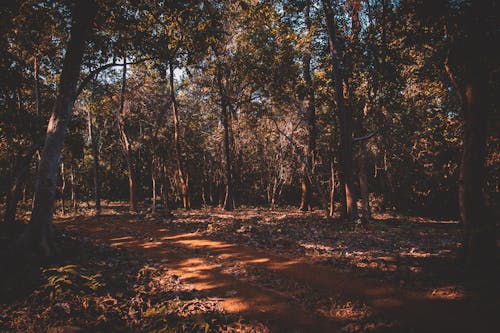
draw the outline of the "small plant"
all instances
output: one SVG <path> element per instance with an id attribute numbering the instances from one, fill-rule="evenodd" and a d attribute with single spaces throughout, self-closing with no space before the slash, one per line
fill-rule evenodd
<path id="1" fill-rule="evenodd" d="M 101 279 L 101 274 L 88 275 L 84 273 L 83 269 L 79 269 L 79 267 L 75 265 L 67 265 L 60 267 L 47 269 L 43 270 L 43 275 L 47 282 L 41 287 L 49 292 L 51 300 L 52 300 L 59 295 L 72 292 L 83 292 L 90 291 L 95 292 L 105 285 Z"/>

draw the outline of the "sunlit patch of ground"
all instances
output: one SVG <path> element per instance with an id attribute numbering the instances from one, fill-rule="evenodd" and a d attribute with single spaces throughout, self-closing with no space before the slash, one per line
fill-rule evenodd
<path id="1" fill-rule="evenodd" d="M 420 218 L 398 217 L 387 214 L 375 214 L 367 229 L 356 229 L 337 220 L 327 220 L 319 211 L 303 213 L 293 209 L 238 209 L 233 212 L 225 212 L 217 208 L 186 211 L 179 210 L 167 218 L 147 212 L 128 213 L 126 206 L 115 203 L 109 208 L 105 208 L 101 217 L 92 217 L 91 211 L 81 216 L 66 216 L 59 218 L 57 224 L 70 234 L 78 235 L 78 239 L 92 242 L 94 237 L 109 233 L 108 243 L 113 246 L 141 252 L 145 255 L 156 253 L 156 257 L 145 260 L 148 265 L 158 264 L 171 267 L 170 255 L 178 256 L 174 265 L 185 286 L 194 283 L 199 290 L 220 293 L 214 298 L 196 298 L 206 303 L 207 309 L 222 300 L 231 313 L 249 311 L 264 298 L 268 301 L 273 297 L 289 300 L 294 308 L 314 314 L 319 318 L 337 323 L 340 330 L 348 332 L 398 332 L 406 328 L 394 318 L 390 319 L 380 315 L 379 309 L 398 308 L 411 301 L 397 298 L 409 291 L 418 293 L 420 298 L 438 301 L 462 301 L 468 299 L 461 278 L 463 274 L 454 261 L 460 242 L 460 228 L 454 221 L 433 221 Z M 336 293 L 336 287 L 330 280 L 335 271 L 351 278 L 368 278 L 375 281 L 375 288 L 361 285 L 362 293 L 353 292 L 349 297 Z M 258 288 L 261 292 L 251 305 L 243 294 L 244 290 Z M 314 276 L 302 276 L 300 267 L 307 267 L 301 264 L 306 264 L 323 277 L 321 282 Z M 162 314 L 165 310 L 164 304 L 152 306 L 149 315 Z M 194 314 L 200 308 L 197 304 L 181 305 Z M 262 308 L 273 313 L 272 302 Z M 253 322 L 258 331 L 266 327 L 257 322 Z M 231 276 L 238 284 L 227 283 Z M 57 306 L 65 312 L 65 306 Z M 104 304 L 115 302 L 109 299 Z"/>
<path id="2" fill-rule="evenodd" d="M 144 331 L 185 332 L 268 332 L 267 326 L 255 321 L 246 321 L 236 316 L 227 314 L 220 306 L 220 301 L 207 297 L 204 293 L 181 281 L 179 277 L 171 273 L 166 264 L 148 259 L 118 250 L 94 240 L 82 240 L 68 235 L 58 238 L 59 254 L 49 263 L 43 264 L 39 270 L 31 271 L 26 269 L 25 265 L 33 266 L 35 263 L 13 265 L 9 272 L 3 271 L 0 294 L 0 331 L 27 332 L 75 332 L 82 328 L 89 332 Z M 16 282 L 16 275 L 19 282 L 29 278 L 33 289 L 25 291 L 26 285 Z M 126 241 L 130 237 L 118 237 L 115 241 Z M 12 274 L 12 279 L 6 277 Z"/>

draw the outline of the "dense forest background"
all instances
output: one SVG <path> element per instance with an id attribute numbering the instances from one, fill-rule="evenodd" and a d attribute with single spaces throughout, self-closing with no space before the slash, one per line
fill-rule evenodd
<path id="1" fill-rule="evenodd" d="M 54 199 L 57 211 L 77 211 L 81 201 L 100 210 L 100 200 L 129 200 L 131 210 L 148 209 L 168 215 L 168 209 L 222 205 L 227 211 L 239 206 L 297 206 L 303 210 L 324 209 L 326 214 L 368 223 L 371 210 L 437 217 L 458 218 L 469 205 L 459 201 L 460 184 L 480 202 L 480 211 L 498 212 L 500 163 L 499 157 L 498 68 L 498 7 L 494 1 L 354 1 L 249 1 L 42 1 L 10 1 L 1 7 L 0 120 L 0 188 L 5 224 L 15 221 L 19 203 L 27 207 L 45 178 L 35 177 L 45 172 L 55 179 L 40 209 L 51 216 Z M 49 131 L 56 129 L 56 137 L 44 139 L 50 117 Z M 38 163 L 53 154 L 52 164 Z"/>
<path id="2" fill-rule="evenodd" d="M 372 332 L 488 332 L 499 326 L 498 297 L 500 194 L 499 1 L 445 0 L 160 0 L 5 0 L 0 7 L 0 331 L 37 332 Z"/>

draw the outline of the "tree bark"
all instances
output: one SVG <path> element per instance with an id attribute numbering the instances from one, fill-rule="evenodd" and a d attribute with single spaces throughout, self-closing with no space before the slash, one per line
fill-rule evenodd
<path id="1" fill-rule="evenodd" d="M 486 141 L 488 109 L 488 100 L 487 73 L 481 64 L 476 64 L 466 69 L 467 73 L 464 91 L 465 101 L 463 119 L 464 123 L 463 136 L 463 148 L 460 167 L 459 186 L 459 206 L 461 218 L 464 225 L 464 242 L 463 247 L 467 272 L 472 276 L 484 278 L 481 274 L 494 270 L 494 266 L 496 251 L 495 222 L 489 214 L 484 201 L 485 168 L 484 164 L 486 153 Z"/>
<path id="2" fill-rule="evenodd" d="M 223 84 L 222 79 L 222 71 L 219 64 L 216 75 L 217 75 L 217 82 L 220 96 L 221 114 L 222 121 L 224 133 L 224 148 L 225 170 L 226 185 L 225 188 L 225 196 L 223 206 L 225 210 L 230 211 L 234 209 L 233 198 L 232 171 L 232 165 L 230 149 L 228 106 L 227 102 L 227 98 Z"/>
<path id="3" fill-rule="evenodd" d="M 99 140 L 98 133 L 94 133 L 94 128 L 92 120 L 92 114 L 90 108 L 88 110 L 88 130 L 89 140 L 91 144 L 93 160 L 93 184 L 95 207 L 95 215 L 100 215 L 101 211 L 100 184 L 100 177 L 99 154 Z"/>
<path id="4" fill-rule="evenodd" d="M 367 151 L 365 143 L 361 143 L 361 148 L 360 156 L 358 161 L 359 165 L 359 181 L 361 196 L 361 202 L 362 220 L 365 225 L 371 218 L 371 213 L 369 201 L 368 174 L 367 176 Z"/>
<path id="5" fill-rule="evenodd" d="M 182 156 L 182 153 L 180 141 L 180 129 L 178 109 L 176 101 L 175 91 L 174 86 L 174 71 L 171 60 L 168 62 L 169 70 L 169 83 L 170 97 L 171 107 L 173 115 L 174 133 L 174 144 L 176 160 L 177 171 L 180 185 L 181 195 L 183 204 L 183 208 L 187 210 L 190 209 L 189 190 L 188 176 L 187 173 Z"/>
<path id="6" fill-rule="evenodd" d="M 66 213 L 65 204 L 65 195 L 66 183 L 64 165 L 64 161 L 63 163 L 62 161 L 60 170 L 62 182 L 61 189 L 61 210 L 63 215 L 67 214 Z"/>
<path id="7" fill-rule="evenodd" d="M 303 74 L 305 82 L 305 95 L 303 101 L 303 106 L 306 112 L 308 138 L 307 142 L 305 164 L 303 165 L 301 185 L 302 191 L 300 209 L 304 211 L 311 210 L 312 186 L 311 179 L 314 175 L 314 168 L 316 148 L 316 125 L 315 102 L 314 86 L 312 81 L 310 64 L 311 60 L 311 52 L 310 47 L 304 52 L 303 61 Z M 310 13 L 311 1 L 308 0 L 304 12 L 307 34 L 311 35 L 311 22 Z"/>
<path id="8" fill-rule="evenodd" d="M 330 186 L 329 207 L 329 217 L 333 217 L 335 212 L 335 200 L 334 202 L 335 196 L 335 176 L 334 159 L 332 155 L 330 165 Z"/>
<path id="9" fill-rule="evenodd" d="M 45 255 L 51 255 L 51 241 L 53 230 L 53 214 L 57 180 L 58 166 L 60 161 L 61 151 L 69 122 L 71 117 L 76 96 L 76 91 L 87 35 L 96 12 L 97 8 L 94 1 L 78 1 L 73 9 L 71 30 L 62 68 L 55 105 L 48 126 L 44 145 L 38 171 L 33 209 L 29 225 L 21 240 L 27 245 L 41 248 Z"/>
<path id="10" fill-rule="evenodd" d="M 488 280 L 496 283 L 496 223 L 486 205 L 483 191 L 485 184 L 485 164 L 488 123 L 488 114 L 492 106 L 489 97 L 489 84 L 488 69 L 483 57 L 491 55 L 487 34 L 487 24 L 491 9 L 487 2 L 473 2 L 470 8 L 466 19 L 468 24 L 459 32 L 463 39 L 460 48 L 452 48 L 456 53 L 450 52 L 462 74 L 460 78 L 450 68 L 449 57 L 446 58 L 444 66 L 460 98 L 462 105 L 463 131 L 463 143 L 459 177 L 459 209 L 464 228 L 463 252 L 467 277 L 474 279 Z M 477 22 L 471 25 L 470 21 Z"/>
<path id="11" fill-rule="evenodd" d="M 4 220 L 5 223 L 11 225 L 15 222 L 16 218 L 17 206 L 20 199 L 20 192 L 22 187 L 25 186 L 26 179 L 29 173 L 30 165 L 33 158 L 34 154 L 38 148 L 35 144 L 25 152 L 17 156 L 13 169 L 14 173 L 13 178 L 11 181 L 11 184 L 7 193 L 5 213 Z"/>
<path id="12" fill-rule="evenodd" d="M 126 114 L 125 101 L 126 83 L 127 67 L 126 58 L 124 55 L 124 61 L 122 73 L 121 93 L 120 100 L 120 109 L 118 115 L 118 122 L 121 139 L 122 146 L 124 151 L 124 155 L 127 166 L 127 171 L 129 187 L 129 210 L 136 212 L 137 210 L 137 203 L 135 195 L 135 186 L 136 188 L 133 160 L 133 153 L 129 138 L 127 133 L 125 121 L 125 112 Z"/>
<path id="13" fill-rule="evenodd" d="M 161 195 L 162 193 L 163 211 L 163 215 L 166 216 L 170 216 L 172 215 L 170 211 L 168 199 L 168 195 L 169 183 L 167 168 L 164 161 L 162 161 L 161 178 L 162 176 L 162 188 Z"/>
<path id="14" fill-rule="evenodd" d="M 332 64 L 334 79 L 334 94 L 337 107 L 340 129 L 340 180 L 346 199 L 346 207 L 342 207 L 342 213 L 347 215 L 348 220 L 353 221 L 357 218 L 357 211 L 356 198 L 354 186 L 353 167 L 352 141 L 353 125 L 352 110 L 348 102 L 349 90 L 347 79 L 342 77 L 341 69 L 341 63 L 337 38 L 337 23 L 329 0 L 323 0 L 323 6 L 325 14 L 329 39 L 329 50 Z"/>
<path id="15" fill-rule="evenodd" d="M 78 209 L 77 196 L 76 191 L 76 187 L 75 176 L 73 166 L 71 166 L 70 168 L 70 172 L 71 190 L 71 197 L 73 209 L 74 213 L 76 213 Z"/>
<path id="16" fill-rule="evenodd" d="M 157 167 L 156 158 L 153 151 L 153 154 L 151 166 L 151 172 L 152 192 L 152 203 L 151 210 L 152 214 L 156 214 L 156 205 L 157 207 L 156 200 L 157 196 L 156 189 L 157 185 L 156 184 L 156 176 L 158 168 Z"/>

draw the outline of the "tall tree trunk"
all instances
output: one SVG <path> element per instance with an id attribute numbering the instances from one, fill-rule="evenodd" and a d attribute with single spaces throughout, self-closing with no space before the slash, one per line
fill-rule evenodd
<path id="1" fill-rule="evenodd" d="M 76 97 L 76 91 L 87 35 L 97 9 L 95 3 L 89 0 L 76 2 L 73 12 L 71 31 L 66 51 L 59 83 L 58 92 L 53 112 L 49 121 L 44 145 L 38 171 L 33 209 L 30 222 L 22 239 L 25 244 L 41 248 L 45 255 L 51 255 L 51 241 L 53 230 L 53 214 L 59 162 L 66 132 L 73 111 L 73 107 Z"/>
<path id="2" fill-rule="evenodd" d="M 308 139 L 306 150 L 305 164 L 303 165 L 301 185 L 302 191 L 300 209 L 306 211 L 311 209 L 312 187 L 311 181 L 314 174 L 314 169 L 316 145 L 316 125 L 315 102 L 314 88 L 312 80 L 310 64 L 311 60 L 311 51 L 310 46 L 305 50 L 303 58 L 303 73 L 306 87 L 305 88 L 305 95 L 303 101 L 303 106 L 306 112 Z M 311 1 L 308 0 L 304 12 L 307 34 L 311 35 L 311 22 L 310 13 Z"/>
<path id="3" fill-rule="evenodd" d="M 353 165 L 352 142 L 353 125 L 352 110 L 348 102 L 349 90 L 347 79 L 342 78 L 340 69 L 341 67 L 337 37 L 337 23 L 329 0 L 323 0 L 323 4 L 326 20 L 329 39 L 329 50 L 332 64 L 334 79 L 334 94 L 338 112 L 340 131 L 340 181 L 343 186 L 345 191 L 347 216 L 350 221 L 357 219 L 357 209 L 355 192 L 354 188 Z"/>
<path id="4" fill-rule="evenodd" d="M 478 64 L 469 70 L 470 72 L 465 86 L 464 133 L 463 149 L 460 167 L 459 188 L 459 202 L 460 214 L 465 228 L 464 247 L 467 271 L 473 275 L 480 274 L 494 269 L 496 247 L 495 242 L 495 222 L 489 214 L 485 206 L 483 190 L 485 182 L 485 168 L 484 163 L 486 152 L 487 117 L 488 111 L 487 94 L 488 90 L 487 83 L 488 78 L 485 70 L 482 65 Z"/>
<path id="5" fill-rule="evenodd" d="M 496 222 L 486 205 L 483 191 L 485 184 L 485 165 L 488 116 L 491 106 L 489 95 L 488 69 L 482 57 L 491 55 L 485 26 L 491 11 L 491 6 L 486 2 L 472 2 L 467 20 L 477 22 L 477 24 L 468 24 L 460 34 L 465 33 L 464 48 L 454 49 L 458 54 L 452 54 L 458 61 L 462 75 L 460 82 L 451 69 L 447 58 L 445 64 L 445 68 L 449 75 L 451 81 L 459 95 L 462 104 L 463 130 L 463 143 L 459 179 L 459 209 L 464 228 L 463 252 L 465 261 L 466 272 L 470 278 L 487 279 L 494 283 L 496 282 Z"/>
<path id="6" fill-rule="evenodd" d="M 169 70 L 169 84 L 171 107 L 173 115 L 174 133 L 174 144 L 176 160 L 177 171 L 180 185 L 181 195 L 184 209 L 190 209 L 189 190 L 189 185 L 188 180 L 189 180 L 182 156 L 182 153 L 180 139 L 180 124 L 178 110 L 175 93 L 174 82 L 174 69 L 171 61 L 168 62 Z"/>
<path id="7" fill-rule="evenodd" d="M 89 140 L 91 144 L 93 160 L 93 186 L 95 206 L 95 215 L 100 215 L 101 211 L 100 184 L 100 177 L 99 154 L 99 134 L 94 132 L 94 128 L 92 118 L 92 114 L 90 108 L 88 110 L 88 130 Z"/>
<path id="8" fill-rule="evenodd" d="M 127 69 L 126 56 L 124 56 L 124 61 L 122 73 L 121 91 L 120 102 L 120 109 L 118 115 L 118 122 L 121 139 L 122 146 L 124 151 L 124 155 L 127 166 L 127 170 L 129 187 L 129 210 L 136 212 L 137 210 L 137 203 L 135 195 L 136 189 L 134 169 L 133 160 L 133 153 L 129 138 L 127 133 L 125 121 L 125 114 L 127 111 L 125 107 L 126 78 L 127 73 Z"/>
<path id="9" fill-rule="evenodd" d="M 223 85 L 222 78 L 222 70 L 219 65 L 217 72 L 217 82 L 220 96 L 221 114 L 222 121 L 224 132 L 224 149 L 225 171 L 225 175 L 226 181 L 224 203 L 223 202 L 224 209 L 230 211 L 234 209 L 233 202 L 232 165 L 230 149 L 229 126 L 229 120 L 227 98 L 225 90 Z"/>

